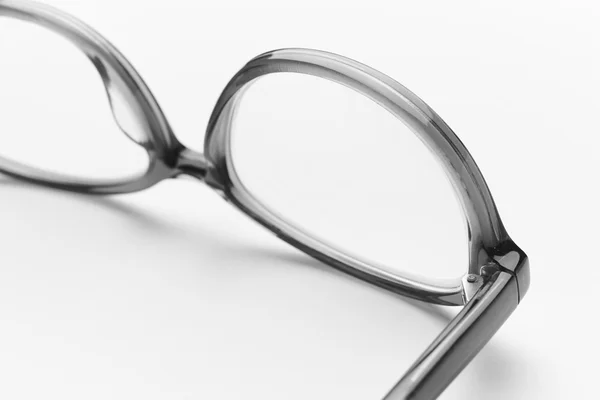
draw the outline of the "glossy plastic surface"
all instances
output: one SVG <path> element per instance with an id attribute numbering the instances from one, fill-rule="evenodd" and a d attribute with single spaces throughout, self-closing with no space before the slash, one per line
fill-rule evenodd
<path id="1" fill-rule="evenodd" d="M 414 94 L 397 82 L 383 74 L 355 61 L 333 54 L 314 50 L 288 49 L 269 52 L 254 58 L 233 77 L 218 100 L 208 126 L 204 155 L 186 148 L 174 136 L 158 104 L 141 78 L 125 58 L 109 43 L 97 33 L 78 20 L 52 8 L 28 1 L 0 0 L 0 24 L 3 17 L 13 17 L 39 24 L 65 37 L 87 55 L 103 78 L 117 124 L 122 106 L 133 113 L 142 133 L 130 138 L 148 151 L 150 162 L 147 172 L 138 179 L 124 182 L 89 183 L 35 169 L 0 158 L 0 171 L 16 178 L 51 187 L 92 194 L 113 194 L 142 190 L 164 179 L 183 174 L 191 175 L 203 181 L 255 220 L 292 245 L 327 264 L 385 289 L 420 300 L 438 304 L 466 306 L 388 395 L 387 399 L 436 397 L 475 355 L 499 328 L 526 293 L 529 286 L 529 266 L 526 255 L 511 241 L 504 227 L 483 176 L 465 146 L 437 114 Z M 458 277 L 454 283 L 443 285 L 381 270 L 330 247 L 281 220 L 249 194 L 238 179 L 231 160 L 231 125 L 237 101 L 243 96 L 244 89 L 257 78 L 272 73 L 301 73 L 327 79 L 348 87 L 375 101 L 409 126 L 430 149 L 445 169 L 456 191 L 465 213 L 469 230 L 470 262 L 465 268 L 470 278 Z"/>
<path id="2" fill-rule="evenodd" d="M 130 138 L 139 145 L 145 148 L 149 155 L 150 162 L 144 175 L 128 181 L 113 181 L 89 183 L 85 181 L 47 172 L 5 159 L 0 157 L 0 171 L 10 175 L 46 185 L 81 192 L 109 194 L 130 192 L 146 188 L 165 178 L 173 175 L 172 168 L 182 147 L 172 133 L 167 121 L 150 91 L 130 63 L 104 38 L 88 26 L 67 14 L 42 4 L 28 1 L 2 0 L 0 4 L 0 24 L 3 17 L 12 17 L 40 25 L 64 37 L 85 54 L 93 64 L 102 78 L 116 123 L 120 125 L 120 117 L 125 106 L 139 128 L 135 135 L 131 134 Z"/>
<path id="3" fill-rule="evenodd" d="M 226 193 L 240 208 L 284 239 L 315 257 L 353 274 L 406 295 L 441 304 L 463 304 L 461 277 L 457 277 L 455 283 L 443 286 L 433 281 L 415 280 L 411 277 L 398 274 L 392 274 L 342 253 L 332 248 L 288 224 L 257 201 L 242 185 L 233 167 L 230 142 L 231 124 L 235 114 L 236 102 L 243 96 L 245 88 L 259 77 L 273 73 L 298 73 L 314 75 L 349 87 L 374 100 L 408 125 L 435 154 L 444 167 L 455 188 L 467 217 L 469 231 L 470 261 L 468 272 L 478 274 L 480 267 L 493 257 L 494 250 L 499 244 L 509 240 L 485 181 L 471 156 L 461 141 L 436 113 L 414 94 L 394 80 L 364 65 L 340 56 L 313 50 L 297 49 L 286 49 L 263 54 L 249 62 L 230 82 L 217 103 L 208 127 L 205 154 L 216 170 Z"/>

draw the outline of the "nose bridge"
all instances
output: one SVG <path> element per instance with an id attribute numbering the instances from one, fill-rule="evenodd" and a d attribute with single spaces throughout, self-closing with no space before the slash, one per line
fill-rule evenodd
<path id="1" fill-rule="evenodd" d="M 188 148 L 184 148 L 179 154 L 176 167 L 176 175 L 185 174 L 197 178 L 215 189 L 223 189 L 223 184 L 221 180 L 217 178 L 218 176 L 215 166 L 209 161 L 203 153 Z"/>
<path id="2" fill-rule="evenodd" d="M 188 148 L 184 148 L 179 154 L 176 167 L 178 174 L 184 174 L 189 175 L 204 181 L 210 168 L 210 164 L 204 155 L 204 154 Z"/>

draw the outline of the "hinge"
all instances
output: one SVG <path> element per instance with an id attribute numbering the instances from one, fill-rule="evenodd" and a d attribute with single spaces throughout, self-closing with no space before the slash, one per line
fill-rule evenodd
<path id="1" fill-rule="evenodd" d="M 470 273 L 465 275 L 462 279 L 463 291 L 463 295 L 465 304 L 470 301 L 486 282 L 489 279 L 497 272 L 501 270 L 500 266 L 494 262 L 488 262 L 481 267 L 479 275 Z"/>

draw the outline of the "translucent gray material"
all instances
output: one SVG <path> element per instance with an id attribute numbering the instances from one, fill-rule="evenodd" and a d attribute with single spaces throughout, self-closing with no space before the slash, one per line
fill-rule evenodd
<path id="1" fill-rule="evenodd" d="M 121 182 L 135 180 L 146 173 L 149 163 L 147 151 L 130 138 L 144 136 L 143 127 L 137 125 L 126 101 L 114 96 L 109 99 L 101 77 L 92 63 L 79 49 L 63 37 L 35 24 L 20 20 L 3 18 L 0 27 L 0 86 L 2 90 L 0 97 L 0 109 L 9 111 L 2 114 L 0 121 L 0 157 L 34 168 L 41 173 L 50 172 L 93 183 Z"/>
<path id="2" fill-rule="evenodd" d="M 298 49 L 277 50 L 260 55 L 249 62 L 233 77 L 218 100 L 208 125 L 204 155 L 186 148 L 176 139 L 163 113 L 146 85 L 131 65 L 111 44 L 90 28 L 74 18 L 52 8 L 28 1 L 0 0 L 0 16 L 18 18 L 39 24 L 65 37 L 87 55 L 101 76 L 110 99 L 116 121 L 121 125 L 126 125 L 122 118 L 123 106 L 138 128 L 131 138 L 148 151 L 149 163 L 146 174 L 129 180 L 101 183 L 72 178 L 0 158 L 0 171 L 17 178 L 46 186 L 90 194 L 116 194 L 142 190 L 162 180 L 184 174 L 194 176 L 207 184 L 255 220 L 292 245 L 329 265 L 382 288 L 423 301 L 445 305 L 464 305 L 464 308 L 385 397 L 389 399 L 427 399 L 436 397 L 468 363 L 494 334 L 517 306 L 529 288 L 529 266 L 526 255 L 511 240 L 502 223 L 492 197 L 480 171 L 464 145 L 438 115 L 414 94 L 393 79 L 358 62 L 333 54 L 314 50 Z M 231 127 L 237 104 L 247 86 L 257 78 L 271 73 L 291 73 L 312 75 L 344 85 L 373 100 L 409 126 L 429 148 L 445 169 L 455 189 L 466 216 L 469 232 L 469 264 L 465 267 L 466 275 L 450 283 L 440 284 L 400 274 L 392 274 L 333 248 L 284 221 L 248 193 L 238 178 L 231 159 Z"/>

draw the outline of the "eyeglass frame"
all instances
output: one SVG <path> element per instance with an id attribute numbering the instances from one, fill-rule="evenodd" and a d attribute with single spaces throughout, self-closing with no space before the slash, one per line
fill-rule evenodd
<path id="1" fill-rule="evenodd" d="M 491 194 L 481 172 L 465 146 L 445 122 L 415 94 L 389 77 L 361 63 L 332 53 L 306 49 L 284 49 L 267 52 L 252 59 L 230 80 L 216 103 L 208 124 L 203 154 L 187 148 L 176 138 L 152 93 L 130 63 L 112 44 L 91 28 L 74 17 L 47 5 L 27 0 L 0 0 L 0 17 L 6 16 L 38 24 L 64 37 L 87 55 L 101 76 L 112 104 L 112 96 L 117 91 L 126 98 L 136 120 L 145 124 L 145 140 L 139 144 L 148 151 L 149 165 L 144 175 L 125 181 L 93 183 L 30 167 L 0 156 L 0 172 L 18 179 L 48 187 L 92 195 L 124 194 L 144 190 L 163 180 L 183 175 L 195 177 L 217 191 L 221 196 L 286 242 L 328 265 L 369 283 L 397 294 L 433 304 L 464 307 L 387 394 L 383 400 L 436 398 L 443 391 L 483 347 L 510 316 L 528 290 L 530 283 L 530 271 L 528 257 L 510 238 L 504 227 Z M 453 185 L 466 216 L 469 236 L 469 265 L 467 274 L 452 284 L 441 284 L 418 279 L 402 273 L 392 273 L 343 253 L 298 229 L 261 204 L 241 183 L 233 166 L 231 154 L 231 125 L 237 103 L 250 84 L 258 78 L 273 73 L 299 73 L 327 79 L 352 89 L 376 102 L 408 126 L 429 148 L 443 167 Z"/>

